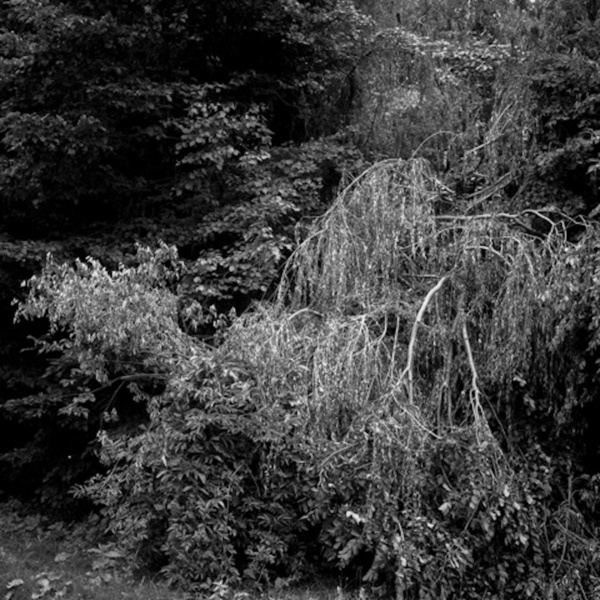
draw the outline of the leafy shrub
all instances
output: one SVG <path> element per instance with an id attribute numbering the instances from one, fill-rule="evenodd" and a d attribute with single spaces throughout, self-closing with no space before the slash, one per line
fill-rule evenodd
<path id="1" fill-rule="evenodd" d="M 270 453 L 277 449 L 290 426 L 276 401 L 266 402 L 251 375 L 241 366 L 219 364 L 219 358 L 198 350 L 164 395 L 150 404 L 150 426 L 134 438 L 103 439 L 103 460 L 112 467 L 109 477 L 99 476 L 82 490 L 104 505 L 113 530 L 131 552 L 142 552 L 141 559 L 164 561 L 169 579 L 184 586 L 199 580 L 206 585 L 224 579 L 234 583 L 242 574 L 259 583 L 269 579 L 272 574 L 289 575 L 294 553 L 293 548 L 301 531 L 298 527 L 299 512 L 294 509 L 295 497 L 288 485 L 296 478 L 295 462 L 285 463 L 281 456 L 272 457 Z"/>
<path id="2" fill-rule="evenodd" d="M 58 348 L 88 377 L 121 372 L 137 385 L 131 391 L 146 403 L 147 421 L 137 428 L 102 427 L 99 434 L 100 456 L 106 470 L 76 490 L 101 506 L 107 522 L 131 556 L 163 570 L 174 583 L 203 589 L 247 579 L 259 584 L 277 577 L 298 578 L 316 560 L 323 566 L 356 574 L 366 585 L 407 598 L 545 597 L 550 591 L 565 598 L 570 580 L 561 556 L 573 557 L 584 593 L 595 585 L 598 565 L 584 551 L 594 534 L 574 526 L 593 505 L 583 477 L 577 498 L 587 498 L 580 511 L 571 493 L 566 507 L 556 505 L 557 485 L 583 474 L 563 464 L 582 464 L 574 440 L 590 440 L 578 415 L 592 407 L 588 377 L 578 378 L 576 365 L 595 359 L 597 346 L 595 233 L 591 224 L 579 244 L 570 244 L 559 232 L 542 242 L 510 228 L 511 215 L 436 219 L 433 208 L 438 184 L 424 160 L 378 163 L 349 186 L 289 260 L 277 301 L 235 320 L 216 347 L 206 346 L 179 328 L 171 279 L 176 258 L 172 249 L 142 250 L 138 267 L 122 267 L 110 275 L 92 262 L 74 267 L 52 267 L 31 282 L 31 295 L 20 312 L 50 317 L 55 332 L 65 331 Z M 151 391 L 142 386 L 143 377 L 159 377 L 163 385 Z M 581 259 L 586 282 L 582 289 L 576 277 Z M 549 456 L 556 443 L 562 447 L 560 457 Z M 589 337 L 574 336 L 583 327 Z M 569 522 L 566 513 L 581 515 Z M 81 310 L 89 296 L 90 310 Z"/>
<path id="3" fill-rule="evenodd" d="M 76 482 L 81 482 L 99 468 L 90 448 L 99 427 L 114 425 L 117 420 L 124 429 L 145 418 L 144 401 L 162 387 L 169 358 L 158 340 L 172 339 L 178 329 L 176 297 L 165 287 L 171 279 L 174 255 L 170 249 L 164 248 L 153 254 L 139 250 L 137 267 L 121 268 L 111 275 L 96 260 L 78 261 L 72 266 L 49 259 L 43 272 L 29 280 L 29 297 L 17 312 L 17 319 L 37 320 L 43 317 L 50 323 L 49 331 L 38 339 L 38 348 L 49 360 L 46 372 L 29 395 L 6 400 L 1 407 L 3 420 L 10 426 L 12 444 L 5 448 L 0 463 L 6 474 L 5 480 L 13 492 L 30 495 L 37 488 L 38 498 L 47 508 L 54 509 L 65 502 L 68 489 Z"/>

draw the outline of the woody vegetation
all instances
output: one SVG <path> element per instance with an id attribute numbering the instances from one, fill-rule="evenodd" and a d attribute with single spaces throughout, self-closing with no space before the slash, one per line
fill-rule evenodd
<path id="1" fill-rule="evenodd" d="M 600 260 L 597 223 L 598 37 L 594 6 L 559 1 L 507 3 L 413 2 L 398 11 L 365 13 L 368 4 L 275 2 L 222 4 L 213 16 L 221 32 L 202 31 L 202 9 L 184 3 L 140 7 L 141 22 L 117 6 L 99 16 L 86 6 L 43 4 L 55 21 L 44 26 L 27 12 L 32 2 L 10 2 L 6 14 L 22 28 L 11 33 L 26 57 L 6 61 L 5 103 L 15 102 L 3 123 L 5 172 L 23 196 L 5 183 L 1 190 L 11 216 L 2 245 L 8 278 L 31 270 L 16 307 L 15 337 L 33 327 L 40 359 L 37 373 L 12 366 L 4 380 L 3 427 L 20 427 L 0 457 L 7 491 L 48 510 L 67 499 L 83 518 L 92 511 L 131 566 L 159 572 L 181 590 L 227 598 L 242 586 L 288 585 L 328 574 L 352 583 L 370 598 L 593 598 L 598 588 L 598 442 L 595 434 L 600 338 Z M 86 43 L 114 27 L 137 58 L 152 95 L 134 86 L 131 71 L 115 72 L 114 107 L 93 113 L 80 96 L 99 69 L 73 71 L 86 80 L 69 105 L 31 91 L 43 80 L 30 69 L 57 43 Z M 59 171 L 39 158 L 51 129 L 58 156 L 72 156 L 85 184 L 106 203 L 102 216 L 80 209 L 76 221 L 62 220 Z M 104 182 L 139 186 L 139 204 L 117 203 L 82 176 L 91 166 L 114 171 Z M 107 148 L 106 161 L 82 162 L 67 126 L 81 131 L 80 151 L 91 152 L 88 131 Z M 114 159 L 142 146 L 151 157 L 116 175 L 128 162 Z M 37 211 L 54 233 L 29 231 L 25 223 Z M 145 104 L 146 118 L 133 119 L 133 102 Z M 210 49 L 201 65 L 192 62 L 198 48 Z M 33 490 L 23 482 L 32 473 L 42 474 Z M 15 183 L 24 172 L 34 193 Z M 94 56 L 108 68 L 105 47 Z M 24 45 L 30 35 L 47 45 Z M 160 185 L 150 177 L 160 167 Z"/>

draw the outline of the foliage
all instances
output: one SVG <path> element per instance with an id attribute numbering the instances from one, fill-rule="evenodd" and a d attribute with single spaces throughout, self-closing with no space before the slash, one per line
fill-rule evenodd
<path id="1" fill-rule="evenodd" d="M 295 242 L 294 224 L 301 218 L 319 211 L 321 162 L 346 154 L 337 141 L 310 142 L 300 148 L 274 149 L 272 144 L 334 132 L 346 117 L 337 100 L 344 92 L 346 73 L 357 56 L 360 34 L 369 22 L 346 0 L 302 3 L 274 0 L 201 6 L 185 1 L 161 5 L 138 1 L 127 6 L 109 1 L 93 7 L 88 3 L 21 0 L 3 5 L 0 44 L 0 104 L 0 206 L 3 212 L 2 227 L 10 244 L 34 237 L 40 240 L 31 254 L 44 253 L 50 239 L 67 258 L 93 256 L 110 268 L 134 254 L 136 240 L 155 245 L 160 239 L 176 244 L 189 262 L 187 299 L 203 303 L 205 310 L 216 301 L 221 308 L 242 307 L 269 290 L 283 260 Z M 279 153 L 294 172 L 293 181 L 286 181 L 275 158 Z M 336 186 L 329 186 L 328 202 Z M 10 313 L 6 303 L 0 312 Z M 344 158 L 336 168 L 344 169 Z"/>
<path id="2" fill-rule="evenodd" d="M 101 421 L 109 418 L 115 408 L 122 424 L 145 418 L 144 406 L 132 402 L 132 395 L 138 397 L 161 390 L 163 366 L 151 365 L 153 350 L 133 350 L 133 345 L 150 331 L 152 320 L 163 324 L 172 318 L 190 333 L 211 338 L 214 334 L 212 304 L 227 313 L 231 308 L 244 309 L 252 298 L 261 298 L 273 290 L 281 265 L 306 228 L 301 219 L 324 211 L 346 171 L 354 171 L 361 162 L 360 154 L 332 139 L 271 150 L 273 155 L 236 182 L 239 199 L 202 217 L 188 199 L 182 202 L 181 210 L 169 211 L 163 224 L 149 217 L 122 223 L 110 232 L 101 230 L 61 241 L 4 242 L 1 248 L 12 287 L 6 290 L 6 327 L 2 330 L 5 343 L 14 338 L 1 375 L 5 387 L 2 417 L 3 444 L 0 465 L 8 490 L 39 498 L 47 508 L 63 505 L 66 489 L 98 467 L 88 447 Z M 121 364 L 110 353 L 104 354 L 106 340 L 98 341 L 89 349 L 85 372 L 74 370 L 81 356 L 68 351 L 55 360 L 59 343 L 56 337 L 48 338 L 44 357 L 34 360 L 29 342 L 23 341 L 26 335 L 41 336 L 46 326 L 39 320 L 10 324 L 9 303 L 20 281 L 43 267 L 48 251 L 55 257 L 54 267 L 48 266 L 46 281 L 90 276 L 83 290 L 98 297 L 96 323 L 106 318 L 106 302 L 121 302 L 115 312 L 131 322 L 133 328 L 115 329 L 111 335 L 123 335 L 123 346 L 130 345 L 131 356 Z M 135 239 L 157 246 L 162 238 L 180 248 L 176 270 L 177 280 L 155 295 L 177 292 L 169 301 L 174 312 L 168 317 L 152 308 L 153 297 L 142 309 L 143 299 L 131 300 L 139 291 L 136 281 L 142 274 L 122 274 L 130 283 L 119 280 L 122 289 L 119 298 L 110 298 L 117 292 L 109 285 L 101 291 L 112 271 L 136 264 Z M 87 299 L 78 305 L 54 307 L 70 316 L 90 310 Z M 77 416 L 61 413 L 78 397 Z M 53 358 L 53 367 L 44 375 L 46 357 Z M 89 391 L 93 389 L 98 405 L 89 405 Z M 80 256 L 72 268 L 60 264 Z M 29 353 L 26 357 L 18 352 L 24 345 Z M 141 379 L 132 375 L 144 369 Z M 167 327 L 163 332 L 167 337 L 173 331 Z M 65 334 L 57 323 L 57 335 Z M 139 308 L 141 319 L 134 315 Z M 94 260 L 81 260 L 87 255 Z M 67 293 L 77 292 L 72 286 Z"/>
<path id="3" fill-rule="evenodd" d="M 50 325 L 47 335 L 38 340 L 38 349 L 50 359 L 44 378 L 33 393 L 4 402 L 1 409 L 4 423 L 10 424 L 10 438 L 16 446 L 4 448 L 0 463 L 7 487 L 30 494 L 38 487 L 38 498 L 49 510 L 66 501 L 62 497 L 75 482 L 81 482 L 99 468 L 89 445 L 102 423 L 118 423 L 125 428 L 143 418 L 146 408 L 139 402 L 160 390 L 170 358 L 164 353 L 174 349 L 170 341 L 179 331 L 176 297 L 166 287 L 172 276 L 176 254 L 166 246 L 152 255 L 139 249 L 137 267 L 122 267 L 111 275 L 93 259 L 70 266 L 48 260 L 42 275 L 33 277 L 29 283 L 29 302 L 17 312 L 17 319 L 36 319 L 46 315 Z M 77 321 L 81 327 L 70 327 Z M 161 335 L 165 346 L 160 347 Z M 126 355 L 128 362 L 120 361 Z"/>
<path id="4" fill-rule="evenodd" d="M 513 2 L 509 0 L 502 0 L 492 5 L 484 0 L 476 0 L 466 3 L 454 0 L 442 3 L 431 3 L 421 0 L 411 0 L 398 7 L 398 21 L 401 27 L 409 29 L 423 35 L 439 38 L 453 38 L 467 37 L 475 35 L 485 39 L 498 39 L 503 42 L 502 36 L 506 34 L 504 26 L 516 12 L 521 17 L 523 6 L 529 4 L 528 0 L 521 2 Z"/>
<path id="5" fill-rule="evenodd" d="M 29 292 L 28 301 L 16 312 L 16 319 L 48 317 L 50 338 L 40 341 L 41 352 L 59 352 L 64 365 L 77 365 L 76 375 L 93 379 L 100 384 L 105 384 L 116 374 L 128 373 L 133 368 L 118 361 L 118 357 L 128 356 L 134 364 L 133 372 L 161 367 L 160 360 L 169 362 L 168 352 L 175 348 L 180 335 L 177 323 L 176 297 L 166 287 L 173 274 L 177 257 L 174 249 L 164 246 L 154 253 L 140 248 L 137 257 L 139 265 L 128 268 L 123 266 L 117 271 L 110 273 L 91 257 L 87 262 L 76 261 L 74 266 L 54 263 L 49 259 L 41 275 L 34 276 L 28 281 Z M 67 371 L 67 384 L 71 382 Z"/>
<path id="6" fill-rule="evenodd" d="M 132 575 L 126 571 L 123 553 L 117 550 L 113 544 L 98 537 L 98 521 L 92 518 L 76 524 L 53 520 L 32 512 L 25 506 L 12 501 L 1 503 L 0 530 L 0 586 L 5 600 L 79 600 L 84 597 L 93 600 L 112 600 L 117 597 L 126 600 L 189 600 L 190 595 L 166 585 L 164 581 L 149 577 L 148 572 Z M 333 580 L 321 580 L 290 588 L 283 583 L 268 593 L 268 597 L 275 600 L 355 600 L 359 594 L 346 592 Z M 266 598 L 267 594 L 255 593 L 253 589 L 235 590 L 220 582 L 208 597 L 212 600 L 238 598 L 257 600 Z"/>
<path id="7" fill-rule="evenodd" d="M 263 160 L 273 132 L 279 142 L 335 132 L 341 121 L 332 118 L 345 75 L 356 55 L 360 32 L 369 24 L 348 1 L 332 0 L 325 3 L 300 3 L 274 0 L 201 6 L 184 1 L 158 6 L 141 2 L 124 9 L 120 3 L 107 2 L 97 9 L 78 2 L 60 3 L 19 0 L 5 6 L 0 48 L 0 65 L 2 118 L 0 122 L 0 199 L 9 231 L 46 234 L 48 229 L 72 232 L 92 222 L 130 218 L 191 197 L 208 209 L 222 201 L 223 186 Z M 38 229 L 34 231 L 31 221 L 35 214 Z"/>
<path id="8" fill-rule="evenodd" d="M 537 206 L 548 204 L 559 206 L 571 215 L 589 214 L 598 203 L 596 156 L 598 144 L 596 132 L 598 128 L 596 105 L 598 94 L 597 62 L 599 57 L 597 37 L 597 24 L 593 10 L 594 3 L 574 4 L 558 0 L 544 3 L 536 23 L 536 43 L 524 62 L 526 67 L 522 73 L 522 95 L 526 100 L 531 117 L 527 134 L 530 140 L 532 162 L 525 172 L 525 204 Z"/>
<path id="9" fill-rule="evenodd" d="M 219 365 L 219 359 L 197 353 L 160 400 L 150 405 L 150 428 L 136 437 L 103 440 L 103 459 L 111 466 L 117 461 L 126 468 L 112 471 L 109 477 L 97 477 L 84 490 L 104 505 L 111 520 L 111 529 L 131 552 L 140 552 L 141 560 L 165 562 L 169 580 L 184 586 L 199 580 L 209 585 L 223 578 L 233 583 L 243 574 L 258 583 L 265 582 L 275 573 L 281 576 L 296 575 L 290 568 L 298 557 L 293 549 L 298 536 L 298 514 L 294 514 L 295 490 L 288 487 L 296 465 L 279 464 L 281 457 L 269 458 L 270 447 L 278 442 L 290 425 L 281 409 L 272 399 L 262 398 L 249 373 L 241 366 L 236 369 L 231 364 Z"/>
<path id="10" fill-rule="evenodd" d="M 175 192 L 177 196 L 187 193 L 198 194 L 206 184 L 206 175 L 215 177 L 224 170 L 225 165 L 231 163 L 250 169 L 269 156 L 265 149 L 270 145 L 271 133 L 266 127 L 260 114 L 259 107 L 253 107 L 243 114 L 238 115 L 239 109 L 234 103 L 211 103 L 201 98 L 190 106 L 188 113 L 189 119 L 180 124 L 181 138 L 176 147 L 178 158 L 178 166 L 189 170 L 189 175 L 176 187 Z"/>
<path id="11" fill-rule="evenodd" d="M 510 171 L 517 173 L 522 166 L 526 155 L 522 140 L 522 132 L 529 120 L 522 103 L 522 90 L 515 85 L 515 75 L 521 71 L 520 56 L 508 44 L 492 39 L 469 36 L 459 39 L 432 39 L 397 28 L 381 31 L 375 35 L 356 72 L 355 131 L 359 144 L 375 156 L 408 158 L 420 155 L 430 160 L 440 174 L 444 173 L 448 185 L 461 196 L 473 193 L 478 186 L 493 185 Z"/>
<path id="12" fill-rule="evenodd" d="M 595 231 L 590 226 L 581 242 L 571 245 L 557 230 L 543 243 L 513 229 L 510 224 L 527 215 L 435 218 L 433 206 L 438 184 L 424 160 L 383 162 L 371 168 L 346 189 L 290 259 L 276 302 L 235 321 L 218 347 L 205 346 L 179 328 L 169 278 L 175 256 L 171 250 L 141 251 L 139 267 L 122 267 L 111 275 L 90 261 L 69 268 L 52 265 L 30 283 L 30 295 L 20 313 L 49 317 L 56 332 L 63 330 L 62 356 L 77 363 L 75 370 L 102 382 L 119 368 L 135 381 L 147 374 L 160 376 L 165 385 L 144 395 L 148 421 L 142 428 L 122 429 L 104 421 L 98 436 L 105 470 L 77 490 L 102 506 L 108 524 L 130 556 L 166 572 L 171 582 L 211 589 L 223 578 L 233 584 L 245 579 L 260 584 L 276 578 L 299 578 L 315 556 L 331 568 L 359 574 L 367 585 L 403 597 L 544 597 L 548 589 L 565 598 L 567 575 L 561 556 L 570 555 L 580 568 L 582 590 L 596 584 L 597 564 L 582 551 L 594 533 L 576 531 L 560 507 L 552 514 L 557 484 L 579 474 L 551 461 L 547 454 L 558 443 L 572 464 L 582 465 L 582 455 L 596 447 L 580 415 L 593 408 L 594 370 L 598 344 Z M 582 515 L 593 508 L 589 497 L 585 502 L 570 500 L 566 509 Z"/>
<path id="13" fill-rule="evenodd" d="M 0 392 L 4 418 L 3 469 L 13 490 L 31 489 L 24 481 L 41 481 L 49 471 L 65 483 L 73 480 L 69 456 L 80 456 L 105 411 L 99 408 L 86 417 L 88 391 L 111 381 L 100 403 L 142 416 L 126 396 L 148 393 L 160 377 L 147 364 L 146 385 L 125 391 L 131 368 L 94 355 L 102 343 L 91 349 L 89 364 L 71 377 L 68 373 L 81 357 L 65 353 L 45 380 L 24 361 L 13 359 L 26 344 L 25 336 L 38 334 L 42 324 L 12 326 L 11 298 L 19 294 L 18 282 L 38 271 L 48 250 L 60 261 L 91 257 L 99 262 L 78 264 L 74 273 L 87 269 L 100 286 L 102 268 L 118 270 L 119 263 L 134 260 L 138 240 L 154 246 L 161 240 L 177 245 L 184 260 L 176 314 L 193 333 L 212 334 L 211 304 L 223 310 L 243 308 L 272 289 L 282 263 L 296 242 L 295 224 L 308 213 L 323 211 L 320 195 L 321 160 L 357 154 L 332 141 L 310 142 L 299 148 L 290 145 L 284 152 L 295 177 L 286 182 L 272 145 L 334 132 L 346 117 L 341 105 L 347 72 L 356 57 L 359 35 L 369 22 L 347 1 L 298 3 L 276 0 L 203 4 L 186 1 L 168 3 L 68 2 L 13 0 L 0 7 L 0 189 L 3 301 L 0 310 L 2 343 L 12 359 L 1 370 Z M 68 393 L 80 398 L 80 419 L 56 414 L 69 403 Z M 78 443 L 67 444 L 64 425 Z M 67 393 L 58 382 L 73 379 Z M 56 266 L 56 277 L 67 275 Z"/>
<path id="14" fill-rule="evenodd" d="M 600 252 L 596 225 L 578 216 L 597 204 L 598 143 L 595 14 L 563 1 L 500 3 L 492 13 L 488 2 L 405 3 L 398 15 L 402 27 L 365 36 L 369 23 L 350 2 L 266 0 L 217 3 L 62 3 L 13 0 L 1 8 L 0 202 L 8 238 L 1 241 L 2 281 L 14 282 L 49 250 L 56 254 L 30 279 L 16 316 L 48 331 L 36 344 L 50 364 L 38 386 L 10 384 L 22 394 L 1 404 L 3 422 L 29 443 L 3 442 L 0 469 L 22 489 L 25 479 L 44 481 L 44 495 L 76 484 L 76 497 L 96 503 L 126 554 L 140 565 L 162 570 L 172 582 L 225 597 L 231 584 L 294 581 L 317 566 L 355 577 L 377 593 L 405 598 L 588 597 L 598 586 L 596 394 L 598 380 Z M 16 242 L 10 236 L 53 236 L 110 220 L 121 223 L 110 232 L 88 230 L 63 242 Z M 480 207 L 512 194 L 514 212 L 480 213 Z M 267 296 L 274 300 L 237 319 L 225 311 Z M 392 156 L 348 181 L 365 164 L 350 139 L 372 156 Z M 352 108 L 353 127 L 325 138 L 347 122 Z M 311 228 L 305 219 L 323 215 Z"/>
<path id="15" fill-rule="evenodd" d="M 174 239 L 186 260 L 185 271 L 181 284 L 181 295 L 201 303 L 206 307 L 215 304 L 224 310 L 231 307 L 244 308 L 253 299 L 261 299 L 274 290 L 282 265 L 304 233 L 304 221 L 324 212 L 344 179 L 359 171 L 364 162 L 359 151 L 338 142 L 335 138 L 305 143 L 299 146 L 288 146 L 271 150 L 269 158 L 254 166 L 251 173 L 238 183 L 237 191 L 242 200 L 215 210 L 201 219 L 197 228 L 187 240 Z"/>
<path id="16" fill-rule="evenodd" d="M 19 309 L 18 317 L 49 319 L 51 337 L 40 342 L 41 351 L 59 353 L 52 367 L 64 392 L 56 398 L 59 408 L 55 416 L 58 422 L 73 418 L 88 421 L 88 432 L 112 430 L 114 443 L 103 433 L 105 460 L 110 465 L 114 459 L 133 468 L 133 472 L 111 471 L 100 477 L 94 497 L 113 510 L 114 528 L 129 549 L 143 551 L 142 556 L 152 565 L 168 556 L 172 580 L 180 583 L 200 577 L 214 582 L 223 577 L 233 578 L 242 560 L 245 572 L 258 581 L 266 580 L 272 564 L 279 564 L 289 553 L 298 520 L 277 505 L 295 500 L 285 475 L 295 464 L 282 464 L 282 472 L 263 474 L 254 470 L 263 452 L 267 456 L 272 439 L 282 435 L 270 424 L 282 422 L 280 409 L 263 398 L 263 411 L 257 405 L 256 391 L 243 370 L 221 364 L 210 351 L 179 330 L 176 298 L 168 289 L 177 257 L 172 248 L 164 247 L 153 253 L 140 248 L 137 267 L 122 267 L 110 274 L 93 259 L 70 266 L 49 261 L 41 275 L 30 279 L 28 300 Z M 144 400 L 151 426 L 133 433 L 120 387 L 106 400 L 101 391 L 117 384 L 126 386 L 137 401 Z M 190 493 L 190 485 L 205 484 L 198 496 Z M 260 479 L 269 476 L 270 486 L 263 490 Z M 148 383 L 167 381 L 158 391 Z M 197 462 L 203 454 L 207 460 L 203 466 Z M 230 402 L 223 396 L 230 387 Z M 17 403 L 23 411 L 23 399 Z M 274 414 L 265 414 L 269 406 Z M 151 472 L 153 484 L 146 478 Z M 220 386 L 223 394 L 215 393 Z"/>

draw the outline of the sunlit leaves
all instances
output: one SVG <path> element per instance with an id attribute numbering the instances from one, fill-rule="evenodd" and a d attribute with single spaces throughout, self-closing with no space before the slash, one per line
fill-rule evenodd
<path id="1" fill-rule="evenodd" d="M 122 267 L 111 273 L 93 259 L 75 262 L 74 266 L 57 263 L 49 259 L 42 273 L 31 278 L 28 283 L 29 293 L 27 300 L 19 307 L 16 318 L 48 318 L 50 325 L 50 331 L 56 338 L 41 342 L 41 349 L 48 351 L 59 349 L 78 365 L 78 371 L 104 384 L 116 373 L 139 373 L 151 369 L 164 370 L 180 349 L 183 338 L 177 322 L 177 297 L 165 287 L 178 258 L 172 248 L 164 246 L 155 253 L 142 249 L 138 251 L 138 267 Z"/>

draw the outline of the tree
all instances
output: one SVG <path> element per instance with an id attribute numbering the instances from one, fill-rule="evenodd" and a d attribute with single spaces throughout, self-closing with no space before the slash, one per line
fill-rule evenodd
<path id="1" fill-rule="evenodd" d="M 81 2 L 58 4 L 49 1 L 19 0 L 4 7 L 0 101 L 4 116 L 0 122 L 3 174 L 0 184 L 0 199 L 9 229 L 33 234 L 42 235 L 51 229 L 72 231 L 99 220 L 117 220 L 148 213 L 166 202 L 180 203 L 182 186 L 205 207 L 215 200 L 204 184 L 207 178 L 226 179 L 227 167 L 236 167 L 244 154 L 263 150 L 270 144 L 271 130 L 277 142 L 334 132 L 340 122 L 330 119 L 334 113 L 318 107 L 333 103 L 357 52 L 356 46 L 364 20 L 347 1 L 301 3 L 277 0 L 255 0 L 242 3 L 138 2 L 124 6 L 109 1 L 96 6 Z M 194 158 L 181 155 L 185 148 L 194 150 Z M 190 187 L 189 177 L 201 181 Z"/>

